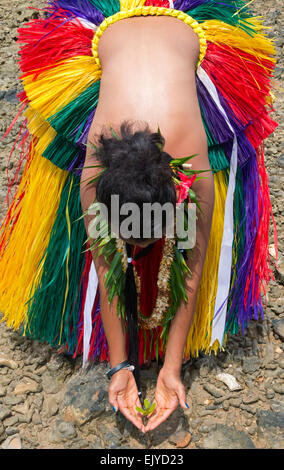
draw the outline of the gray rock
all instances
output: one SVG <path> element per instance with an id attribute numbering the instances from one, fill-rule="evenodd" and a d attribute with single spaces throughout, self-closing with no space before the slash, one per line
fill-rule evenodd
<path id="1" fill-rule="evenodd" d="M 99 424 L 98 426 L 98 430 L 104 448 L 113 449 L 120 448 L 121 443 L 122 439 L 122 436 L 120 432 L 117 428 L 111 428 L 103 424 Z"/>
<path id="2" fill-rule="evenodd" d="M 18 423 L 18 417 L 16 416 L 12 416 L 10 417 L 6 419 L 5 418 L 4 425 L 5 427 L 9 427 L 14 425 Z"/>
<path id="3" fill-rule="evenodd" d="M 263 364 L 266 365 L 270 363 L 274 360 L 274 345 L 270 343 L 269 343 L 265 345 L 263 353 Z"/>
<path id="4" fill-rule="evenodd" d="M 253 408 L 247 405 L 243 404 L 242 405 L 241 403 L 240 408 L 243 410 L 253 415 L 257 414 L 256 413 L 256 410 Z"/>
<path id="5" fill-rule="evenodd" d="M 88 421 L 96 418 L 104 414 L 104 416 L 111 416 L 113 413 L 108 401 L 108 380 L 105 374 L 106 368 L 95 366 L 87 371 L 82 370 L 71 378 L 66 385 L 66 390 L 63 402 L 63 409 L 62 411 L 65 421 L 82 425 Z"/>
<path id="6" fill-rule="evenodd" d="M 275 395 L 274 391 L 273 390 L 269 388 L 269 389 L 266 390 L 266 395 L 267 399 L 273 399 Z"/>
<path id="7" fill-rule="evenodd" d="M 77 433 L 74 427 L 71 423 L 69 423 L 62 421 L 58 426 L 58 431 L 62 436 L 63 438 L 68 439 L 74 438 L 77 437 Z"/>
<path id="8" fill-rule="evenodd" d="M 223 403 L 222 408 L 223 406 L 224 411 L 228 411 L 230 407 L 230 405 L 229 400 L 225 400 Z"/>
<path id="9" fill-rule="evenodd" d="M 282 340 L 280 341 L 284 341 L 284 319 L 283 317 L 278 319 L 273 319 L 272 322 L 272 326 L 274 333 Z"/>
<path id="10" fill-rule="evenodd" d="M 216 398 L 219 398 L 223 396 L 224 394 L 224 392 L 220 389 L 211 384 L 207 383 L 205 384 L 203 384 L 203 389 Z"/>
<path id="11" fill-rule="evenodd" d="M 207 416 L 211 415 L 209 416 L 213 416 L 215 415 L 215 411 L 214 410 L 210 410 L 207 409 L 200 411 L 200 416 L 202 417 Z"/>
<path id="12" fill-rule="evenodd" d="M 17 434 L 19 432 L 18 428 L 14 427 L 8 427 L 4 429 L 6 430 L 5 431 L 7 436 L 11 436 Z"/>
<path id="13" fill-rule="evenodd" d="M 42 422 L 40 415 L 38 412 L 39 411 L 35 411 L 32 416 L 32 423 L 35 425 L 40 425 Z"/>
<path id="14" fill-rule="evenodd" d="M 276 399 L 275 399 L 270 402 L 270 407 L 273 412 L 283 412 L 284 414 L 284 404 L 283 402 Z"/>
<path id="15" fill-rule="evenodd" d="M 242 399 L 240 398 L 231 398 L 229 401 L 230 405 L 235 407 L 238 408 L 239 408 L 242 402 Z"/>
<path id="16" fill-rule="evenodd" d="M 272 362 L 264 364 L 265 369 L 268 370 L 276 370 L 277 368 L 277 364 L 275 362 Z"/>
<path id="17" fill-rule="evenodd" d="M 245 404 L 249 404 L 256 403 L 260 399 L 259 395 L 254 393 L 250 393 L 250 394 L 243 397 L 243 403 Z"/>
<path id="18" fill-rule="evenodd" d="M 280 383 L 282 384 L 275 384 L 273 385 L 273 389 L 275 392 L 283 395 L 284 393 L 284 383 Z"/>
<path id="19" fill-rule="evenodd" d="M 63 385 L 61 381 L 56 380 L 56 378 L 47 371 L 42 375 L 42 385 L 43 389 L 46 394 L 54 394 L 58 393 L 61 389 Z"/>
<path id="20" fill-rule="evenodd" d="M 2 421 L 11 416 L 12 415 L 11 410 L 10 410 L 7 408 L 1 405 L 0 406 L 0 421 Z"/>
<path id="21" fill-rule="evenodd" d="M 284 369 L 284 359 L 282 355 L 280 358 L 279 356 L 278 362 L 277 360 L 279 367 L 280 365 L 280 368 Z"/>
<path id="22" fill-rule="evenodd" d="M 7 395 L 3 400 L 4 404 L 8 406 L 12 406 L 17 405 L 24 402 L 25 398 L 24 396 L 17 396 Z"/>
<path id="23" fill-rule="evenodd" d="M 254 356 L 250 357 L 247 357 L 243 358 L 242 363 L 242 368 L 244 373 L 247 374 L 252 374 L 257 371 L 258 371 L 262 363 L 260 359 Z"/>
<path id="24" fill-rule="evenodd" d="M 284 444 L 284 412 L 275 412 L 268 410 L 257 410 L 257 429 L 258 435 L 264 439 L 271 448 L 275 449 L 279 449 L 283 448 Z"/>
<path id="25" fill-rule="evenodd" d="M 45 399 L 44 404 L 44 408 L 43 410 L 47 417 L 51 417 L 57 414 L 59 408 L 58 404 L 56 400 L 53 396 L 47 396 Z"/>
<path id="26" fill-rule="evenodd" d="M 5 432 L 5 429 L 1 421 L 0 422 L 0 443 L 4 440 L 5 440 L 7 436 Z"/>
<path id="27" fill-rule="evenodd" d="M 239 431 L 235 428 L 231 426 L 221 425 L 223 424 L 217 424 L 215 430 L 212 430 L 203 440 L 201 447 L 204 449 L 254 449 L 255 445 L 247 434 L 243 431 Z"/>

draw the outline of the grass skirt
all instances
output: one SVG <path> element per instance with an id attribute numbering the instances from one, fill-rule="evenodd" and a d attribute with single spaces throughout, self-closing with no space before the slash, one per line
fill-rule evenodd
<path id="1" fill-rule="evenodd" d="M 260 319 L 263 314 L 261 295 L 272 276 L 268 250 L 270 221 L 272 216 L 268 181 L 264 160 L 264 141 L 274 130 L 277 124 L 269 117 L 272 110 L 271 80 L 275 64 L 273 43 L 264 34 L 261 20 L 253 16 L 245 2 L 238 0 L 222 2 L 211 0 L 177 0 L 173 2 L 149 0 L 58 0 L 47 2 L 44 18 L 32 20 L 19 30 L 21 79 L 25 90 L 19 95 L 26 123 L 21 135 L 24 170 L 17 190 L 8 208 L 0 229 L 0 309 L 8 326 L 22 330 L 22 334 L 63 348 L 74 356 L 84 354 L 84 361 L 93 359 L 108 360 L 108 348 L 100 314 L 100 302 L 96 276 L 90 252 L 85 250 L 86 232 L 81 218 L 80 177 L 86 153 L 86 139 L 98 102 L 101 72 L 97 49 L 99 39 L 108 25 L 125 17 L 143 15 L 169 15 L 177 17 L 195 30 L 200 40 L 200 57 L 196 72 L 197 93 L 208 142 L 209 160 L 214 176 L 216 198 L 211 233 L 197 301 L 197 309 L 184 352 L 184 358 L 198 355 L 199 351 L 210 352 L 221 348 L 226 334 L 244 331 L 250 319 Z M 139 363 L 163 356 L 166 347 L 159 327 L 152 329 L 139 328 Z"/>

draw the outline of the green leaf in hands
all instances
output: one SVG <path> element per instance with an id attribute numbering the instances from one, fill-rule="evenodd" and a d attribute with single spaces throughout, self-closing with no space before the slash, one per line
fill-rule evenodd
<path id="1" fill-rule="evenodd" d="M 136 407 L 136 410 L 143 414 L 145 416 L 146 416 L 152 413 L 154 410 L 156 406 L 156 403 L 154 403 L 150 406 L 149 400 L 145 399 L 144 402 L 145 409 L 139 408 L 141 407 Z"/>

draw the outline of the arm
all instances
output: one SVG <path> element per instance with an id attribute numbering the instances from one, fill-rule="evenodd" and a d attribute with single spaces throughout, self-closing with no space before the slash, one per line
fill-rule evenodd
<path id="1" fill-rule="evenodd" d="M 184 350 L 189 332 L 193 321 L 196 308 L 198 289 L 202 274 L 210 234 L 214 205 L 214 179 L 211 170 L 204 174 L 207 178 L 196 181 L 193 186 L 202 211 L 197 210 L 196 235 L 196 244 L 189 254 L 187 262 L 192 274 L 186 278 L 186 290 L 188 299 L 186 303 L 182 302 L 171 322 L 165 356 L 164 364 L 160 371 L 158 378 L 155 396 L 156 408 L 154 412 L 151 416 L 145 429 L 146 432 L 154 429 L 167 419 L 176 408 L 180 404 L 183 409 L 187 409 L 185 388 L 181 381 L 180 376 Z M 192 168 L 203 170 L 210 169 L 207 148 L 207 143 L 204 130 L 198 126 L 190 137 L 190 141 L 183 149 L 172 151 L 172 155 L 186 155 L 185 147 L 191 148 L 191 154 L 198 154 L 198 156 L 192 160 Z"/>
<path id="2" fill-rule="evenodd" d="M 123 319 L 118 317 L 117 310 L 117 297 L 114 298 L 110 305 L 108 301 L 108 291 L 105 286 L 104 277 L 109 268 L 103 255 L 98 256 L 97 250 L 92 250 L 92 256 L 98 278 L 100 297 L 101 316 L 109 350 L 110 362 L 111 368 L 127 359 L 126 346 L 126 338 L 125 323 Z M 127 370 L 120 370 L 113 375 L 110 382 L 108 393 L 109 402 L 114 408 L 116 412 L 119 408 L 125 417 L 142 431 L 144 431 L 144 427 L 141 416 L 136 412 L 136 406 L 142 407 L 138 396 L 138 392 L 135 380 L 132 372 Z M 87 167 L 94 167 L 97 163 L 94 157 L 87 152 L 87 156 L 82 174 L 80 187 L 82 208 L 85 213 L 95 199 L 96 193 L 96 189 L 94 184 L 88 184 L 91 178 L 95 178 L 97 169 Z M 84 221 L 87 234 L 89 224 L 96 215 L 86 215 Z"/>
<path id="3" fill-rule="evenodd" d="M 103 255 L 98 256 L 97 250 L 93 250 L 92 255 L 93 261 L 97 272 L 100 292 L 101 314 L 103 324 L 108 344 L 110 357 L 110 365 L 112 367 L 127 359 L 125 344 L 125 327 L 124 320 L 117 315 L 117 298 L 114 298 L 110 305 L 108 301 L 108 293 L 104 283 L 104 277 L 109 268 L 105 260 Z M 94 156 L 87 153 L 87 156 L 81 178 L 81 184 L 80 188 L 82 209 L 85 213 L 87 210 L 94 201 L 96 196 L 96 189 L 94 184 L 88 184 L 90 180 L 95 177 L 98 170 L 97 168 L 88 168 L 98 164 L 98 163 Z M 88 235 L 88 226 L 95 215 L 86 215 L 84 218 L 86 232 Z"/>
<path id="4" fill-rule="evenodd" d="M 100 294 L 100 299 L 101 315 L 105 333 L 108 342 L 110 361 L 110 367 L 112 368 L 127 359 L 126 346 L 126 336 L 125 323 L 123 319 L 118 317 L 117 310 L 117 297 L 114 298 L 111 304 L 109 304 L 108 297 L 108 292 L 104 284 L 104 274 L 108 271 L 108 267 L 103 256 L 97 256 L 95 250 L 93 253 L 93 258 L 98 277 Z"/>
<path id="5" fill-rule="evenodd" d="M 198 217 L 196 231 L 196 245 L 192 251 L 188 256 L 187 264 L 192 274 L 187 277 L 186 282 L 186 291 L 188 299 L 187 303 L 182 302 L 171 323 L 164 364 L 164 368 L 177 374 L 180 374 L 184 350 L 189 332 L 193 321 L 196 307 L 198 290 L 202 274 L 210 232 L 214 202 L 214 188 L 213 177 L 206 180 L 201 180 L 196 183 L 201 183 L 197 192 L 202 192 L 203 196 L 205 193 L 209 199 L 208 202 L 200 202 L 203 214 L 198 213 Z M 200 194 L 197 194 L 197 198 L 201 200 Z"/>
<path id="6" fill-rule="evenodd" d="M 187 264 L 192 274 L 186 278 L 186 289 L 188 300 L 186 304 L 182 302 L 171 324 L 165 357 L 164 367 L 178 374 L 180 373 L 185 345 L 189 331 L 193 321 L 196 307 L 198 289 L 202 274 L 210 234 L 214 205 L 215 194 L 214 189 L 214 178 L 211 170 L 202 174 L 205 178 L 194 182 L 192 188 L 194 190 L 202 212 L 197 208 L 196 235 L 196 245 L 188 254 Z M 193 170 L 206 170 L 210 169 L 210 163 L 208 157 L 207 139 L 204 128 L 202 123 L 199 109 L 197 107 L 194 114 L 196 121 L 191 123 L 191 127 L 192 131 L 184 142 L 175 143 L 173 150 L 175 155 L 187 155 L 190 147 L 190 154 L 197 154 L 197 156 L 190 161 Z"/>

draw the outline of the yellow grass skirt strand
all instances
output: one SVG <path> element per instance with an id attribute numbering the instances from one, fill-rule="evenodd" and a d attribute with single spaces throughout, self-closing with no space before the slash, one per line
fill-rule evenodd
<path id="1" fill-rule="evenodd" d="M 28 121 L 27 127 L 31 135 L 37 138 L 34 145 L 35 152 L 42 155 L 47 148 L 56 137 L 57 133 L 51 126 L 48 121 L 47 121 L 35 110 L 30 107 L 25 111 L 25 116 L 27 117 Z"/>
<path id="2" fill-rule="evenodd" d="M 199 37 L 200 45 L 200 51 L 199 60 L 196 67 L 201 63 L 206 53 L 207 47 L 206 37 L 202 25 L 187 14 L 179 10 L 160 7 L 148 6 L 136 6 L 138 7 L 128 10 L 123 10 L 107 18 L 100 24 L 94 36 L 92 47 L 93 55 L 98 66 L 101 67 L 100 61 L 98 55 L 98 48 L 99 40 L 106 29 L 109 26 L 120 20 L 132 17 L 155 15 L 160 16 L 162 15 L 174 17 L 189 25 Z M 127 1 L 122 4 L 139 3 L 134 1 Z"/>
<path id="3" fill-rule="evenodd" d="M 126 10 L 134 9 L 135 8 L 144 6 L 146 0 L 120 0 L 120 3 L 121 11 Z"/>
<path id="4" fill-rule="evenodd" d="M 9 241 L 4 252 L 0 254 L 1 263 L 0 280 L 0 310 L 4 315 L 1 321 L 7 321 L 8 327 L 19 328 L 25 319 L 27 308 L 26 303 L 33 293 L 33 284 L 41 275 L 43 263 L 42 258 L 49 241 L 52 228 L 55 220 L 62 191 L 68 172 L 60 169 L 54 165 L 48 160 L 36 153 L 33 145 L 30 165 L 26 167 L 14 200 L 15 202 L 24 191 L 25 194 L 21 202 L 21 209 L 17 223 L 9 237 Z M 18 210 L 14 210 L 18 215 Z M 1 233 L 0 242 L 3 235 Z M 13 212 L 13 203 L 11 207 Z"/>
<path id="5" fill-rule="evenodd" d="M 275 55 L 275 48 L 272 41 L 269 40 L 261 33 L 262 27 L 262 23 L 255 18 L 249 18 L 248 21 L 255 30 L 255 34 L 251 36 L 241 29 L 218 20 L 209 20 L 202 23 L 202 27 L 206 36 L 207 41 L 220 45 L 223 44 L 229 47 L 240 49 L 245 52 L 256 57 L 265 59 L 275 63 L 275 59 L 269 56 Z"/>
<path id="6" fill-rule="evenodd" d="M 225 205 L 227 190 L 227 185 L 225 177 L 226 170 L 214 173 L 215 201 L 212 220 L 212 224 L 202 276 L 199 287 L 198 293 L 196 310 L 192 326 L 188 336 L 184 353 L 185 358 L 198 356 L 198 352 L 203 350 L 207 353 L 210 351 L 216 351 L 221 348 L 217 340 L 210 349 L 211 334 L 218 280 L 218 270 L 223 231 Z"/>
<path id="7" fill-rule="evenodd" d="M 31 74 L 22 77 L 22 81 L 31 107 L 36 110 L 46 119 L 52 116 L 61 109 L 67 105 L 84 91 L 88 87 L 101 78 L 101 72 L 100 68 L 96 63 L 94 57 L 84 56 L 77 56 L 61 62 L 57 66 L 43 72 L 37 77 L 35 71 Z"/>

